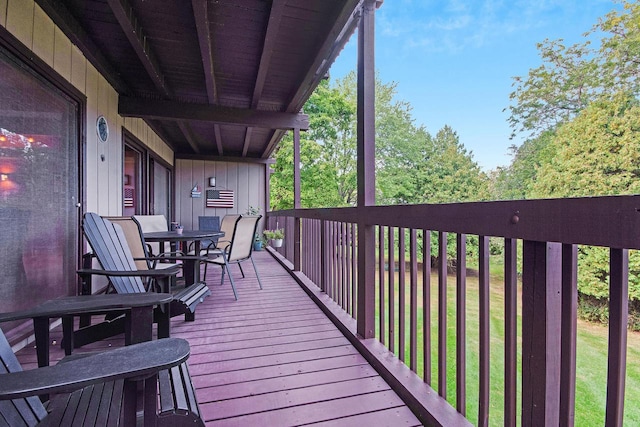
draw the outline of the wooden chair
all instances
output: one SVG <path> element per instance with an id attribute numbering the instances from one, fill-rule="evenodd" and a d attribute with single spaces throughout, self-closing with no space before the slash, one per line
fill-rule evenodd
<path id="1" fill-rule="evenodd" d="M 144 380 L 143 408 L 144 426 L 204 426 L 197 403 L 186 363 L 189 353 L 189 345 L 184 339 L 170 338 L 136 344 L 101 353 L 80 357 L 52 366 L 23 371 L 5 336 L 0 329 L 0 425 L 19 426 L 51 425 L 56 426 L 82 425 L 87 426 L 127 426 L 136 425 L 137 395 L 137 381 Z M 189 401 L 179 406 L 166 404 L 166 402 Z M 45 398 L 52 395 L 45 407 L 38 396 Z"/>
<path id="2" fill-rule="evenodd" d="M 185 321 L 195 321 L 195 308 L 206 296 L 210 295 L 210 291 L 204 281 L 180 288 L 171 289 L 170 278 L 177 273 L 178 267 L 152 270 L 138 270 L 130 250 L 127 240 L 121 227 L 94 213 L 89 212 L 84 215 L 82 227 L 84 234 L 93 250 L 102 269 L 82 269 L 77 272 L 86 280 L 93 275 L 107 276 L 114 291 L 118 293 L 147 292 L 141 277 L 154 277 L 157 281 L 162 292 L 171 292 L 174 298 L 169 308 L 171 316 L 185 314 Z M 162 336 L 168 336 L 169 325 L 158 324 L 158 334 Z M 195 259 L 202 260 L 202 256 Z M 195 258 L 186 256 L 182 258 Z"/>
<path id="3" fill-rule="evenodd" d="M 252 258 L 253 243 L 258 224 L 261 216 L 257 216 L 242 216 L 237 220 L 229 243 L 220 252 L 219 256 L 212 258 L 207 258 L 206 262 L 218 265 L 222 267 L 222 273 L 221 284 L 224 284 L 225 269 L 227 271 L 236 300 L 238 299 L 234 281 L 230 269 L 230 264 L 238 264 L 243 278 L 245 277 L 244 272 L 240 264 L 247 260 L 251 261 L 261 290 L 262 286 L 260 279 L 255 263 Z"/>

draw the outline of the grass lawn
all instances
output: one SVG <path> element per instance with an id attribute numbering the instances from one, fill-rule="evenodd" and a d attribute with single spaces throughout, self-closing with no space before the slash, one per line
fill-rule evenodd
<path id="1" fill-rule="evenodd" d="M 607 326 L 578 321 L 575 426 L 603 425 L 605 414 L 608 333 Z M 489 416 L 489 425 L 503 426 L 504 373 L 504 300 L 502 266 L 492 258 L 491 264 L 490 299 L 491 332 L 490 383 L 491 388 Z M 478 277 L 467 277 L 467 312 L 466 319 L 467 341 L 467 374 L 466 383 L 467 393 L 466 416 L 472 423 L 477 424 L 478 404 L 478 379 L 479 371 L 478 344 L 479 332 Z M 628 343 L 625 411 L 624 426 L 640 426 L 640 337 L 640 333 L 629 332 Z M 456 390 L 455 379 L 456 323 L 456 280 L 455 276 L 448 276 L 447 284 L 447 400 L 455 407 Z M 431 276 L 431 299 L 432 387 L 437 391 L 438 295 L 438 280 L 437 273 Z M 422 377 L 423 355 L 420 351 L 423 341 L 421 329 L 423 313 L 421 305 L 422 296 L 419 288 L 418 295 L 418 374 Z M 406 282 L 406 348 L 405 363 L 409 362 L 409 278 L 407 273 Z M 395 281 L 396 321 L 396 347 L 393 352 L 398 353 L 398 279 L 397 272 Z M 518 347 L 518 387 L 521 388 L 521 343 Z M 518 310 L 519 338 L 521 329 L 520 306 Z M 422 277 L 418 277 L 418 288 L 422 287 Z M 385 271 L 385 284 L 388 285 L 388 279 Z M 520 409 L 520 391 L 517 398 Z"/>

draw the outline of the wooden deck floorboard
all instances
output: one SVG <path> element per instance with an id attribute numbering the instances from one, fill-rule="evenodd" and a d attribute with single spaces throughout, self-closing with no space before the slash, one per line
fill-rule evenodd
<path id="1" fill-rule="evenodd" d="M 220 268 L 209 268 L 207 280 L 213 294 L 197 307 L 195 322 L 185 322 L 183 317 L 172 318 L 171 335 L 189 340 L 191 347 L 189 368 L 205 422 L 209 426 L 286 426 L 319 424 L 333 426 L 415 426 L 421 424 L 401 400 L 278 263 L 267 252 L 257 252 L 254 256 L 264 289 L 260 290 L 251 263 L 243 267 L 247 278 L 242 278 L 237 266 L 231 267 L 239 297 L 235 301 L 228 278 L 220 286 Z M 31 346 L 18 352 L 19 359 L 29 368 L 35 367 L 35 352 Z M 87 346 L 81 350 L 98 350 L 122 344 L 122 337 L 117 337 Z M 56 361 L 63 357 L 58 345 L 51 345 L 51 360 Z M 59 343 L 60 332 L 58 328 L 51 333 L 51 340 Z"/>

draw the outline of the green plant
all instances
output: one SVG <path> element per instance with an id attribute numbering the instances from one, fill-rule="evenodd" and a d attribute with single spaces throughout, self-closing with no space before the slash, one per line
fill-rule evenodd
<path id="1" fill-rule="evenodd" d="M 263 234 L 266 240 L 275 240 L 284 239 L 284 229 L 275 229 L 273 230 L 265 230 L 264 229 Z"/>

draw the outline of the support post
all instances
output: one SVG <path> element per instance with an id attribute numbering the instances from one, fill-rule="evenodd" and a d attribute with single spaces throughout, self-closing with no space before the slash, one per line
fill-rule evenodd
<path id="1" fill-rule="evenodd" d="M 357 311 L 356 315 L 357 325 L 357 334 L 364 339 L 375 337 L 375 226 L 365 224 L 365 217 L 366 207 L 375 205 L 375 96 L 374 25 L 375 8 L 376 4 L 375 0 L 365 0 L 362 5 L 362 11 L 359 24 L 358 33 L 357 96 L 357 165 L 358 249 L 358 266 Z"/>
<path id="2" fill-rule="evenodd" d="M 294 167 L 294 209 L 301 209 L 301 177 L 300 170 L 301 158 L 300 135 L 300 128 L 294 128 L 294 151 L 293 155 Z M 301 254 L 300 217 L 294 215 L 294 221 L 293 228 L 294 232 L 293 239 L 293 257 L 294 271 L 301 271 Z"/>
<path id="3" fill-rule="evenodd" d="M 562 245 L 558 243 L 524 241 L 523 253 L 522 330 L 523 353 L 522 382 L 523 397 L 522 402 L 522 426 L 558 425 L 560 410 L 561 327 L 562 263 Z"/>

